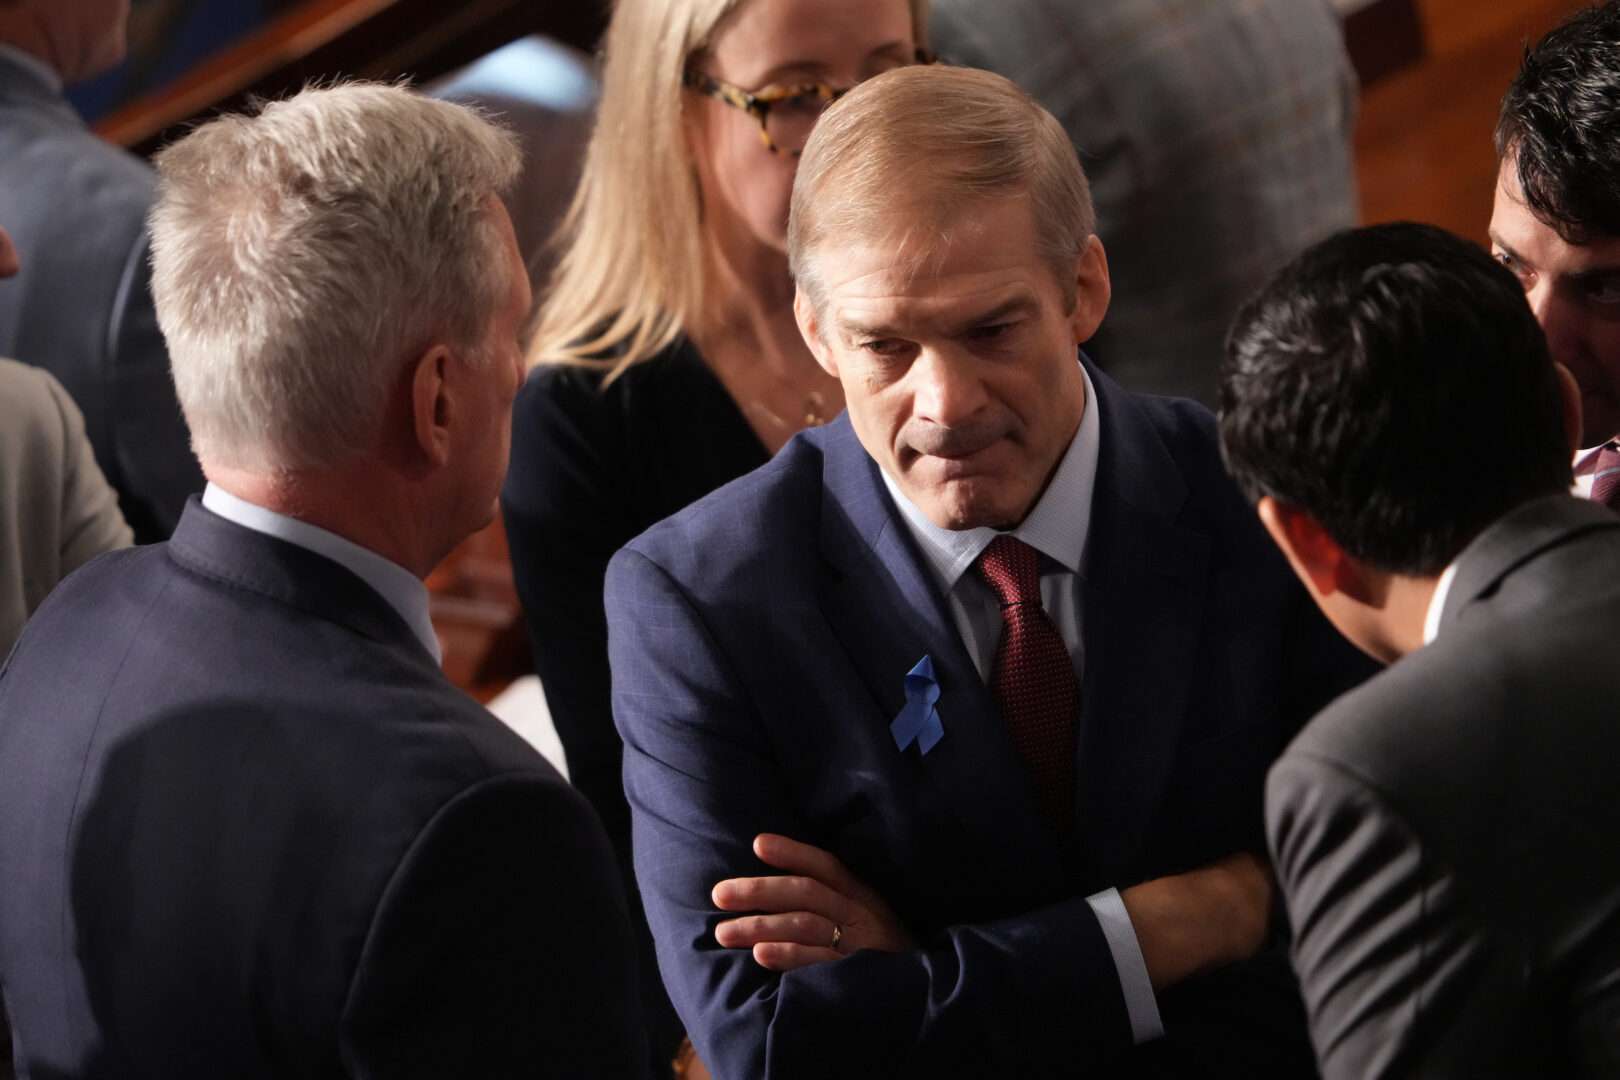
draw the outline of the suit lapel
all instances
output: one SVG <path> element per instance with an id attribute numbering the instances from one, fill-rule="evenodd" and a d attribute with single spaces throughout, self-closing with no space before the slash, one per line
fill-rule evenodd
<path id="1" fill-rule="evenodd" d="M 1077 748 L 1079 862 L 1093 885 L 1128 880 L 1172 764 L 1188 699 L 1203 618 L 1210 553 L 1208 537 L 1178 525 L 1179 512 L 1188 495 L 1184 478 L 1152 423 L 1130 396 L 1100 372 L 1087 365 L 1098 399 L 1101 441 L 1088 549 L 1083 567 L 1083 630 L 1085 656 L 1080 733 Z"/>
<path id="2" fill-rule="evenodd" d="M 1062 879 L 1059 852 L 1038 811 L 1030 782 L 1002 727 L 995 704 L 968 655 L 935 580 L 925 566 L 882 483 L 877 467 L 859 444 L 846 416 L 824 430 L 825 465 L 820 545 L 829 570 L 821 607 L 877 707 L 872 721 L 886 728 L 904 706 L 904 677 L 924 655 L 931 658 L 941 693 L 937 706 L 945 736 L 926 756 L 914 745 L 901 752 L 916 781 L 920 797 L 941 814 L 956 819 L 965 833 L 959 857 L 977 859 L 976 878 L 1014 872 L 1019 885 L 1041 891 L 1056 888 Z"/>

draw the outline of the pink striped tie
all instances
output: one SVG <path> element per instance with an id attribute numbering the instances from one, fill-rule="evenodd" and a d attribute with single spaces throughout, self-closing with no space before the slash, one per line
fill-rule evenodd
<path id="1" fill-rule="evenodd" d="M 1620 449 L 1612 440 L 1600 452 L 1597 458 L 1591 494 L 1591 499 L 1613 509 L 1620 510 Z"/>

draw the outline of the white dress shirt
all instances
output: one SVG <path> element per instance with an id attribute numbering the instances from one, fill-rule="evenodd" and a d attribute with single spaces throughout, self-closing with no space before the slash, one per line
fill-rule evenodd
<path id="1" fill-rule="evenodd" d="M 1440 621 L 1445 603 L 1457 571 L 1457 563 L 1453 562 L 1446 567 L 1439 579 L 1426 612 L 1423 633 L 1423 644 L 1427 645 L 1433 642 L 1438 635 Z"/>
<path id="2" fill-rule="evenodd" d="M 398 613 L 436 663 L 442 662 L 441 649 L 431 621 L 428 592 L 422 580 L 405 568 L 367 549 L 329 531 L 247 501 L 209 482 L 202 496 L 202 505 L 215 514 L 247 529 L 287 542 L 338 563 L 366 583 Z"/>
<path id="3" fill-rule="evenodd" d="M 1093 387 L 1082 365 L 1086 401 L 1080 425 L 1035 507 L 1010 534 L 1041 552 L 1041 602 L 1069 650 L 1078 681 L 1083 679 L 1084 655 L 1081 620 L 1081 588 L 1100 443 L 1100 426 Z M 985 527 L 957 531 L 939 528 L 906 498 L 887 472 L 880 470 L 886 487 L 947 601 L 959 634 L 982 679 L 989 682 L 1003 627 L 998 598 L 981 575 L 968 572 L 999 531 Z M 1100 923 L 1116 964 L 1135 1042 L 1140 1043 L 1163 1035 L 1163 1025 L 1138 941 L 1118 890 L 1111 888 L 1087 898 Z"/>

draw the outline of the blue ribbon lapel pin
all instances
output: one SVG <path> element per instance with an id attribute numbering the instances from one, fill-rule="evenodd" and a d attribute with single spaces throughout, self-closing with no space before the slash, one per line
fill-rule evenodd
<path id="1" fill-rule="evenodd" d="M 889 728 L 898 749 L 903 752 L 915 741 L 921 755 L 925 755 L 943 738 L 944 730 L 936 705 L 941 693 L 934 672 L 931 657 L 924 655 L 904 678 L 906 703 Z"/>

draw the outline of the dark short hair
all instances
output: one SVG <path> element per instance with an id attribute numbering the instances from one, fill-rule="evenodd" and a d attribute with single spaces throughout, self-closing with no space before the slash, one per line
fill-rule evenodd
<path id="1" fill-rule="evenodd" d="M 1343 231 L 1307 251 L 1283 269 L 1239 312 L 1229 339 L 1220 384 L 1220 436 L 1228 469 L 1252 502 L 1267 494 L 1314 517 L 1347 553 L 1382 571 L 1423 576 L 1440 573 L 1482 529 L 1524 501 L 1570 488 L 1571 470 L 1559 384 L 1544 338 L 1516 278 L 1478 247 L 1433 226 L 1403 223 Z"/>
<path id="2" fill-rule="evenodd" d="M 1529 210 L 1571 244 L 1587 243 L 1595 236 L 1620 236 L 1620 3 L 1611 0 L 1580 12 L 1527 49 L 1520 70 L 1502 102 L 1495 138 L 1499 160 L 1512 158 Z"/>

